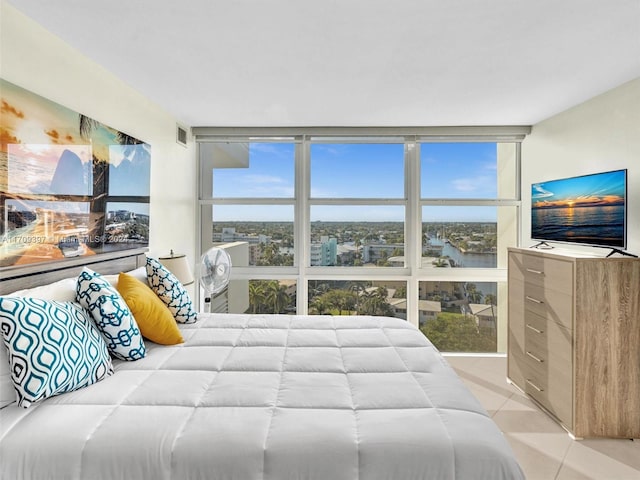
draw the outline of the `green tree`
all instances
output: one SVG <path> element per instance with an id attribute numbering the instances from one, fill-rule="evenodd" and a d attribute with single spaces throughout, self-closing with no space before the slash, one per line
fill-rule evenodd
<path id="1" fill-rule="evenodd" d="M 447 260 L 441 257 L 433 261 L 432 264 L 436 267 L 443 268 L 441 267 L 446 267 L 448 264 Z"/>
<path id="2" fill-rule="evenodd" d="M 406 290 L 406 286 L 400 286 L 395 292 L 393 296 L 395 298 L 406 298 L 407 294 Z"/>
<path id="3" fill-rule="evenodd" d="M 269 281 L 265 289 L 265 297 L 266 303 L 269 307 L 271 311 L 263 313 L 283 313 L 284 309 L 290 302 L 290 298 L 286 291 L 287 287 L 278 283 L 277 279 L 272 281 Z"/>
<path id="4" fill-rule="evenodd" d="M 349 314 L 355 310 L 356 300 L 355 295 L 351 292 L 339 289 L 335 289 L 327 292 L 320 297 L 333 309 L 337 311 L 338 315 L 343 315 L 343 311 Z"/>
<path id="5" fill-rule="evenodd" d="M 250 311 L 254 314 L 259 313 L 263 313 L 265 305 L 264 282 L 253 280 L 249 282 L 249 295 Z"/>
<path id="6" fill-rule="evenodd" d="M 316 314 L 323 315 L 329 312 L 331 306 L 329 304 L 323 296 L 318 296 L 311 301 L 309 306 L 312 314 Z"/>
<path id="7" fill-rule="evenodd" d="M 433 320 L 428 321 L 419 328 L 427 337 L 440 351 L 447 352 L 495 352 L 497 348 L 497 343 L 495 331 L 488 329 L 479 330 L 473 317 L 454 313 L 442 312 Z"/>
<path id="8" fill-rule="evenodd" d="M 394 313 L 392 308 L 387 301 L 388 291 L 385 287 L 378 287 L 376 290 L 364 293 L 361 299 L 360 313 L 367 315 L 393 316 Z"/>
<path id="9" fill-rule="evenodd" d="M 494 305 L 494 306 L 497 305 L 497 296 L 493 294 L 487 294 L 485 297 L 485 304 Z"/>
<path id="10" fill-rule="evenodd" d="M 474 283 L 469 283 L 466 285 L 467 297 L 469 303 L 473 303 L 477 304 L 482 303 L 483 296 L 484 296 L 482 292 L 478 290 Z"/>

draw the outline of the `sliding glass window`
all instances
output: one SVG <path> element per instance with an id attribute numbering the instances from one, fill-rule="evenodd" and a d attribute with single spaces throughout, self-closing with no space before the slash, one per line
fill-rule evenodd
<path id="1" fill-rule="evenodd" d="M 517 127 L 471 135 L 474 129 L 442 135 L 419 134 L 430 129 L 401 129 L 390 134 L 384 129 L 287 129 L 195 129 L 200 161 L 200 251 L 205 252 L 211 245 L 225 245 L 234 260 L 228 303 L 233 312 L 297 314 L 382 315 L 403 318 L 419 327 L 441 351 L 493 352 L 506 350 L 506 247 L 516 245 L 519 220 L 519 144 L 527 129 Z"/>

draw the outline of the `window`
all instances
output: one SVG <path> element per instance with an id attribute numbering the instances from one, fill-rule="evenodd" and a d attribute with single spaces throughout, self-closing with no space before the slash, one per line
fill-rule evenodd
<path id="1" fill-rule="evenodd" d="M 495 352 L 497 348 L 498 305 L 497 286 L 496 282 L 478 282 L 424 281 L 419 283 L 419 328 L 439 350 L 450 352 Z"/>
<path id="2" fill-rule="evenodd" d="M 420 147 L 421 177 L 421 189 L 423 198 L 497 198 L 498 172 L 497 143 L 421 143 Z"/>
<path id="3" fill-rule="evenodd" d="M 315 314 L 348 315 L 375 315 L 396 317 L 406 319 L 406 282 L 392 281 L 326 280 L 309 281 L 309 313 Z"/>
<path id="4" fill-rule="evenodd" d="M 294 264 L 294 207 L 289 205 L 263 205 L 259 204 L 245 205 L 215 205 L 212 210 L 212 242 L 217 243 L 247 242 L 249 250 L 249 266 L 290 266 Z"/>
<path id="5" fill-rule="evenodd" d="M 213 177 L 213 194 L 220 198 L 294 198 L 294 145 L 289 143 L 268 143 L 252 142 L 243 143 L 210 144 L 212 166 L 216 169 L 216 173 Z"/>
<path id="6" fill-rule="evenodd" d="M 311 191 L 309 195 L 313 198 L 404 198 L 404 143 L 391 144 L 369 143 L 312 143 L 310 149 Z"/>
<path id="7" fill-rule="evenodd" d="M 292 314 L 296 312 L 296 304 L 297 282 L 294 280 L 278 279 L 270 279 L 268 280 L 250 280 L 248 283 L 248 295 L 249 305 L 248 312 L 256 314 L 281 314 L 285 313 Z"/>
<path id="8" fill-rule="evenodd" d="M 519 144 L 527 130 L 515 127 L 471 136 L 473 129 L 442 135 L 442 131 L 425 129 L 265 129 L 216 129 L 194 129 L 200 150 L 201 251 L 213 244 L 226 244 L 242 260 L 234 262 L 229 298 L 237 312 L 354 315 L 385 315 L 406 319 L 420 328 L 443 351 L 493 352 L 506 350 L 506 307 L 499 302 L 506 287 L 506 247 L 517 244 L 519 205 Z"/>
<path id="9" fill-rule="evenodd" d="M 375 267 L 404 266 L 404 207 L 379 205 L 329 205 L 317 206 L 310 206 L 311 215 L 310 230 L 310 266 L 340 266 Z"/>

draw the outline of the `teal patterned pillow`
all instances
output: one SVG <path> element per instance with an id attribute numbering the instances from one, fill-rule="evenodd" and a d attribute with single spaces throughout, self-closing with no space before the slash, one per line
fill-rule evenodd
<path id="1" fill-rule="evenodd" d="M 33 403 L 49 397 L 78 389 L 100 381 L 113 373 L 111 358 L 102 337 L 90 319 L 88 314 L 80 305 L 70 302 L 62 302 L 32 298 L 14 297 L 0 297 L 0 322 L 3 338 L 8 351 L 12 381 L 16 391 L 18 405 L 26 409 Z"/>
<path id="2" fill-rule="evenodd" d="M 188 293 L 178 279 L 156 259 L 148 257 L 146 266 L 148 282 L 151 288 L 167 306 L 173 315 L 176 321 L 180 323 L 192 323 L 196 321 L 197 315 L 193 307 L 193 303 Z"/>
<path id="3" fill-rule="evenodd" d="M 101 275 L 85 267 L 77 279 L 76 294 L 76 299 L 81 306 L 88 310 L 105 341 L 109 352 L 115 357 L 122 360 L 137 360 L 143 358 L 146 353 L 145 345 L 137 324 L 128 306 L 117 290 Z"/>

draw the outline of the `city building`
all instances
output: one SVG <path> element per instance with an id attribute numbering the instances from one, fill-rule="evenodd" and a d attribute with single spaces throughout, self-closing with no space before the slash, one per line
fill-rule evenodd
<path id="1" fill-rule="evenodd" d="M 319 242 L 310 244 L 310 266 L 332 266 L 336 265 L 337 255 L 337 240 L 334 238 L 330 238 L 327 236 L 322 236 Z"/>

